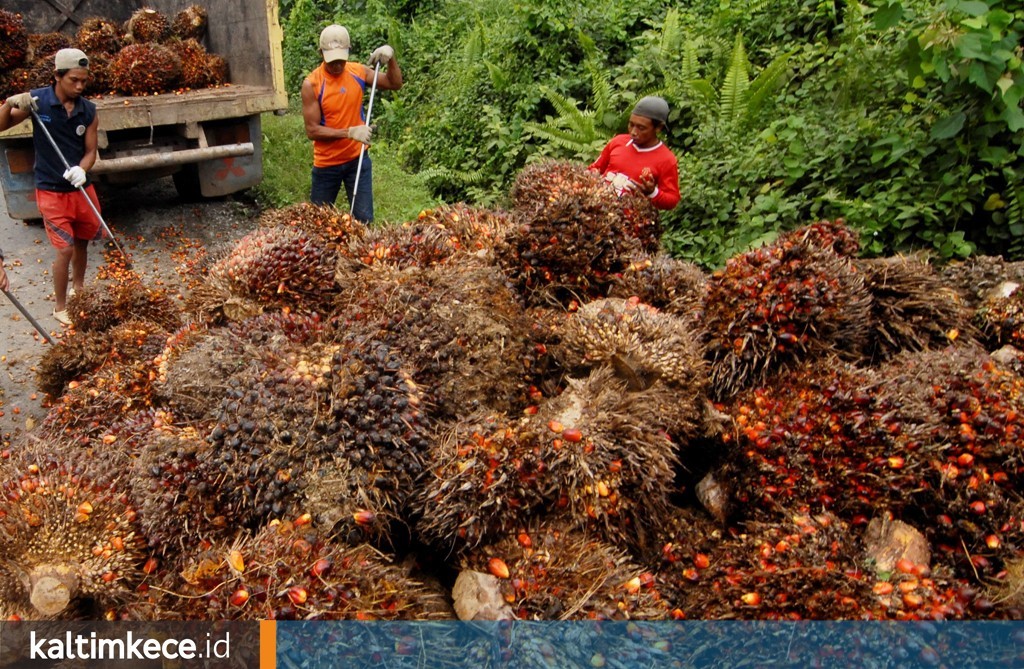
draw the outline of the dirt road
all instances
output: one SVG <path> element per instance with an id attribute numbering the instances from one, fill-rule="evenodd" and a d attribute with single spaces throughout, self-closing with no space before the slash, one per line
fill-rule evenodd
<path id="1" fill-rule="evenodd" d="M 191 271 L 195 260 L 205 252 L 217 254 L 254 227 L 258 213 L 254 204 L 245 197 L 183 203 L 178 197 L 169 177 L 131 188 L 101 189 L 100 195 L 104 218 L 132 259 L 134 268 L 146 284 L 166 288 L 175 293 L 183 290 L 182 274 Z M 0 437 L 5 448 L 22 432 L 33 429 L 46 414 L 47 398 L 37 390 L 35 368 L 49 345 L 6 297 L 0 294 Z M 51 271 L 53 252 L 41 225 L 30 225 L 7 216 L 6 205 L 0 192 L 0 245 L 6 257 L 5 266 L 11 281 L 11 292 L 59 344 L 64 331 L 52 315 L 54 305 Z M 94 242 L 90 247 L 86 284 L 102 280 L 105 250 L 103 242 Z"/>

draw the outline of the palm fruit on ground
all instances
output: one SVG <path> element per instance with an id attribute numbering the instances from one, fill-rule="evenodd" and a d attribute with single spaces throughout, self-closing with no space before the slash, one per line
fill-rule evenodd
<path id="1" fill-rule="evenodd" d="M 569 525 L 594 530 L 614 545 L 640 549 L 651 541 L 653 531 L 668 514 L 679 455 L 666 427 L 676 422 L 673 412 L 677 393 L 666 384 L 658 383 L 641 390 L 632 390 L 616 376 L 610 367 L 595 368 L 586 379 L 569 381 L 569 388 L 560 395 L 542 402 L 535 415 L 525 417 L 515 437 L 537 455 L 542 473 L 537 484 L 550 503 L 549 510 L 564 517 Z"/>
<path id="2" fill-rule="evenodd" d="M 615 274 L 626 268 L 635 254 L 650 246 L 631 234 L 630 206 L 626 199 L 620 199 L 604 180 L 581 165 L 553 161 L 536 163 L 523 169 L 517 177 L 511 192 L 514 224 L 495 252 L 500 265 L 530 304 L 540 304 L 550 299 L 567 305 L 572 299 L 583 300 L 604 297 Z"/>
<path id="3" fill-rule="evenodd" d="M 643 390 L 659 382 L 678 394 L 671 420 L 662 425 L 674 435 L 685 438 L 695 435 L 701 425 L 706 387 L 706 368 L 698 334 L 690 322 L 642 303 L 635 298 L 628 299 L 608 298 L 584 304 L 566 321 L 561 344 L 556 350 L 563 359 L 565 368 L 572 373 L 600 366 L 610 366 L 631 391 Z"/>
<path id="4" fill-rule="evenodd" d="M 59 441 L 23 445 L 3 467 L 0 531 L 0 569 L 18 574 L 22 585 L 21 597 L 43 615 L 56 616 L 83 600 L 92 599 L 99 609 L 129 599 L 135 586 L 143 578 L 142 566 L 145 560 L 145 540 L 138 524 L 138 515 L 129 500 L 124 480 L 125 464 L 115 452 L 95 457 Z"/>
<path id="5" fill-rule="evenodd" d="M 417 383 L 431 390 L 431 401 L 426 408 L 433 417 L 446 421 L 474 412 L 508 412 L 520 410 L 526 402 L 526 355 L 528 321 L 512 290 L 508 287 L 501 271 L 475 262 L 463 262 L 429 267 L 413 267 L 403 270 L 382 266 L 353 274 L 343 288 L 338 300 L 339 331 L 355 330 L 385 340 L 402 352 Z"/>
<path id="6" fill-rule="evenodd" d="M 96 55 L 103 54 L 113 57 L 123 46 L 123 36 L 120 25 L 110 19 L 99 17 L 91 17 L 82 23 L 76 34 L 77 46 L 90 56 L 90 70 L 93 66 L 92 60 Z"/>
<path id="7" fill-rule="evenodd" d="M 165 14 L 151 8 L 143 8 L 135 11 L 124 25 L 125 40 L 129 45 L 164 41 L 171 34 L 171 23 Z"/>
<path id="8" fill-rule="evenodd" d="M 419 483 L 414 502 L 417 509 L 417 534 L 446 554 L 474 548 L 522 525 L 548 505 L 543 493 L 545 468 L 532 443 L 519 439 L 514 421 L 502 416 L 472 416 L 434 438 L 425 473 Z"/>
<path id="9" fill-rule="evenodd" d="M 171 34 L 183 40 L 191 39 L 201 42 L 205 36 L 208 28 L 208 14 L 206 9 L 200 5 L 194 4 L 178 12 L 171 24 Z"/>
<path id="10" fill-rule="evenodd" d="M 177 87 L 181 73 L 181 60 L 173 50 L 161 44 L 145 42 L 128 45 L 120 50 L 113 58 L 110 65 L 110 75 L 113 86 L 119 93 L 130 96 L 141 95 L 150 95 L 169 92 Z"/>
<path id="11" fill-rule="evenodd" d="M 0 70 L 10 70 L 21 67 L 25 63 L 28 52 L 28 33 L 25 28 L 23 19 L 21 15 L 0 8 Z"/>
<path id="12" fill-rule="evenodd" d="M 659 620 L 667 617 L 668 611 L 653 575 L 634 563 L 619 549 L 571 528 L 552 523 L 527 525 L 509 533 L 496 542 L 475 550 L 462 559 L 462 568 L 491 574 L 498 578 L 501 590 L 519 620 L 575 619 L 580 620 Z"/>
<path id="13" fill-rule="evenodd" d="M 637 254 L 625 269 L 615 277 L 609 291 L 609 297 L 628 299 L 636 296 L 643 302 L 675 316 L 690 319 L 694 318 L 703 302 L 708 278 L 696 264 L 674 258 L 662 252 L 651 254 Z"/>
<path id="14" fill-rule="evenodd" d="M 729 258 L 723 270 L 716 271 L 709 280 L 708 291 L 703 307 L 702 323 L 706 331 L 706 348 L 712 371 L 712 392 L 716 397 L 725 398 L 744 388 L 762 383 L 777 371 L 802 361 L 812 360 L 833 351 L 852 359 L 861 357 L 870 321 L 870 296 L 863 284 L 863 278 L 850 260 L 816 244 L 821 240 L 818 235 L 802 236 L 796 231 L 773 244 Z"/>
<path id="15" fill-rule="evenodd" d="M 892 257 L 858 260 L 855 264 L 864 277 L 866 287 L 871 295 L 871 334 L 866 354 L 869 360 L 877 361 L 884 360 L 902 351 L 914 351 L 943 348 L 952 342 L 971 338 L 970 313 L 958 291 L 946 284 L 929 263 L 919 259 L 896 256 Z"/>
<path id="16" fill-rule="evenodd" d="M 209 273 L 210 282 L 226 288 L 232 295 L 252 300 L 266 306 L 286 306 L 293 309 L 324 309 L 337 292 L 334 276 L 337 256 L 319 236 L 307 234 L 297 227 L 276 226 L 259 228 L 241 239 L 227 256 L 212 267 Z"/>
<path id="17" fill-rule="evenodd" d="M 182 568 L 174 570 L 163 585 L 168 602 L 186 619 L 201 620 L 426 620 L 451 618 L 451 610 L 439 593 L 410 578 L 402 568 L 389 562 L 385 556 L 368 546 L 346 547 L 333 541 L 327 534 L 311 528 L 306 515 L 293 520 L 270 523 L 252 536 L 243 536 L 231 543 L 219 542 L 201 548 L 182 560 Z"/>

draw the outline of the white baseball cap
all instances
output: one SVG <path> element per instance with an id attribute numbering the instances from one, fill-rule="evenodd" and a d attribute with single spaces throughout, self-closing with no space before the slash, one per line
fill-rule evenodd
<path id="1" fill-rule="evenodd" d="M 323 29 L 320 35 L 319 44 L 325 62 L 330 62 L 340 60 L 348 60 L 350 45 L 350 39 L 349 34 L 346 28 L 336 24 L 332 24 Z"/>
<path id="2" fill-rule="evenodd" d="M 82 51 L 75 48 L 65 48 L 58 50 L 54 57 L 55 69 L 57 71 L 69 70 L 77 68 L 88 68 L 89 64 L 89 57 Z"/>

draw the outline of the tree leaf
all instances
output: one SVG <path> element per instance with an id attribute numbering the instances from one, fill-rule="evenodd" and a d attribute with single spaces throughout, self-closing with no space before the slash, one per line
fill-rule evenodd
<path id="1" fill-rule="evenodd" d="M 959 134 L 962 129 L 967 116 L 962 112 L 958 112 L 940 120 L 934 124 L 931 130 L 931 138 L 935 140 L 940 140 L 949 139 Z"/>
<path id="2" fill-rule="evenodd" d="M 873 18 L 874 28 L 877 30 L 885 30 L 897 24 L 904 17 L 904 12 L 902 4 L 897 0 L 877 9 L 874 14 Z"/>

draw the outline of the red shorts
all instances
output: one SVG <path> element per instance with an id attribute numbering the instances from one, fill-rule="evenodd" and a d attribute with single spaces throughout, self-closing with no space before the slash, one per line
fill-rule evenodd
<path id="1" fill-rule="evenodd" d="M 65 248 L 72 245 L 75 240 L 91 241 L 102 237 L 102 231 L 100 220 L 79 191 L 63 192 L 48 191 L 36 189 L 36 202 L 39 210 L 43 217 L 45 229 L 50 242 L 57 249 Z M 94 187 L 91 184 L 84 189 L 99 211 L 99 202 Z"/>

